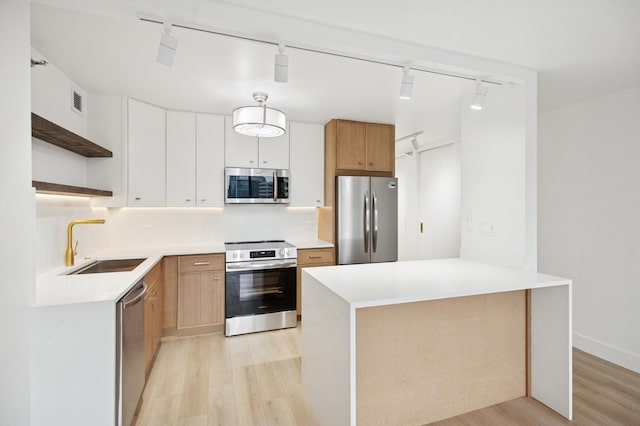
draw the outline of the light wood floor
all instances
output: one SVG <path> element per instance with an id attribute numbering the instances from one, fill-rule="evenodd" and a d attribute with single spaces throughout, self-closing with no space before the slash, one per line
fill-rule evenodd
<path id="1" fill-rule="evenodd" d="M 143 402 L 136 426 L 183 425 L 318 425 L 304 395 L 300 381 L 300 327 L 296 328 L 227 338 L 220 334 L 163 340 L 143 396 Z M 570 422 L 533 399 L 522 398 L 435 423 L 440 426 L 483 425 L 563 425 L 567 424 L 588 425 L 640 425 L 640 375 L 609 363 L 578 350 L 574 350 L 574 420 Z"/>

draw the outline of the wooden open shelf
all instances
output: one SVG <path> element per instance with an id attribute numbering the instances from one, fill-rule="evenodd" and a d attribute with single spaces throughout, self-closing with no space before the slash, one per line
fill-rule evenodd
<path id="1" fill-rule="evenodd" d="M 32 181 L 32 185 L 36 188 L 36 192 L 39 193 L 63 195 L 84 196 L 88 197 L 97 196 L 111 196 L 113 195 L 112 191 L 81 187 L 59 184 L 37 181 Z"/>
<path id="2" fill-rule="evenodd" d="M 112 152 L 103 147 L 92 142 L 83 137 L 76 134 L 32 112 L 32 136 L 67 150 L 86 157 L 113 157 Z"/>

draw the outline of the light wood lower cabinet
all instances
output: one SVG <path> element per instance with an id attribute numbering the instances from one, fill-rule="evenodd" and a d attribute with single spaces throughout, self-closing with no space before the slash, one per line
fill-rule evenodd
<path id="1" fill-rule="evenodd" d="M 301 303 L 302 297 L 302 268 L 308 267 L 331 266 L 335 264 L 334 252 L 334 248 L 320 248 L 316 249 L 297 249 L 297 287 L 296 291 L 297 297 L 297 314 L 301 316 L 301 311 L 302 307 Z"/>
<path id="2" fill-rule="evenodd" d="M 161 261 L 145 276 L 144 281 L 148 288 L 144 300 L 144 331 L 145 341 L 144 345 L 145 359 L 145 372 L 148 372 L 151 366 L 159 344 L 162 332 L 163 310 L 163 265 Z"/>
<path id="3" fill-rule="evenodd" d="M 209 326 L 220 326 L 224 324 L 224 305 L 225 283 L 224 254 L 215 254 L 213 255 L 204 255 L 182 256 L 178 257 L 177 302 L 177 330 Z"/>

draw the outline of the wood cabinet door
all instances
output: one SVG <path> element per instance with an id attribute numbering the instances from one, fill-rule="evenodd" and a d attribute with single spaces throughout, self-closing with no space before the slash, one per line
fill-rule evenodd
<path id="1" fill-rule="evenodd" d="M 203 114 L 197 114 L 196 121 L 196 151 L 197 155 L 196 164 L 196 205 L 204 207 L 224 207 L 224 117 L 219 115 Z"/>
<path id="2" fill-rule="evenodd" d="M 224 270 L 216 271 L 190 272 L 180 273 L 178 284 L 178 329 L 210 325 L 222 324 L 224 321 Z"/>
<path id="3" fill-rule="evenodd" d="M 127 142 L 128 150 L 127 167 L 128 181 L 128 205 L 134 207 L 161 207 L 165 205 L 165 110 L 161 108 L 131 99 L 128 100 L 128 138 Z"/>
<path id="4" fill-rule="evenodd" d="M 224 116 L 225 126 L 225 147 L 224 151 L 225 157 L 225 167 L 254 168 L 259 167 L 258 160 L 258 138 L 243 135 L 236 132 L 232 126 L 232 117 Z"/>
<path id="5" fill-rule="evenodd" d="M 366 162 L 366 130 L 365 123 L 339 120 L 337 123 L 337 140 L 336 159 L 337 169 L 350 170 L 366 170 Z"/>
<path id="6" fill-rule="evenodd" d="M 291 175 L 296 177 L 290 181 L 290 207 L 320 207 L 324 205 L 324 126 L 319 124 L 289 122 L 290 133 Z"/>
<path id="7" fill-rule="evenodd" d="M 195 178 L 196 166 L 196 114 L 186 112 L 166 111 L 166 205 L 170 207 L 187 207 L 196 205 L 196 182 Z"/>
<path id="8" fill-rule="evenodd" d="M 395 153 L 394 149 L 395 139 L 395 134 L 394 127 L 389 125 L 366 123 L 366 170 L 371 171 L 393 172 L 394 158 Z"/>

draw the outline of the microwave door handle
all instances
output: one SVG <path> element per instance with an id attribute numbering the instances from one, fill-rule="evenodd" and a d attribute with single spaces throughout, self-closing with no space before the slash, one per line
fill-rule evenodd
<path id="1" fill-rule="evenodd" d="M 278 180 L 276 171 L 273 171 L 273 198 L 274 202 L 277 202 L 278 200 Z"/>

